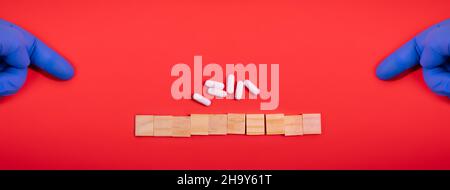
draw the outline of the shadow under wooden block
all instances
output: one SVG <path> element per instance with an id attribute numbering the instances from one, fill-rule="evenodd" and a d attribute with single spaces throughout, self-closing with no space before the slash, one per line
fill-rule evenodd
<path id="1" fill-rule="evenodd" d="M 290 136 L 303 135 L 303 119 L 302 115 L 289 115 L 284 117 L 285 132 L 285 136 Z"/>
<path id="2" fill-rule="evenodd" d="M 135 136 L 153 136 L 154 134 L 154 116 L 152 115 L 136 115 L 135 118 Z"/>
<path id="3" fill-rule="evenodd" d="M 208 135 L 209 129 L 209 115 L 207 114 L 191 114 L 190 121 L 191 119 L 191 135 Z"/>
<path id="4" fill-rule="evenodd" d="M 246 133 L 245 124 L 245 114 L 237 114 L 229 113 L 227 116 L 227 133 L 230 134 L 244 134 Z"/>
<path id="5" fill-rule="evenodd" d="M 188 116 L 174 116 L 172 122 L 172 137 L 190 137 L 191 135 L 190 121 L 190 117 Z"/>
<path id="6" fill-rule="evenodd" d="M 172 129 L 173 117 L 171 116 L 154 116 L 154 136 L 157 136 L 168 137 L 172 136 Z"/>
<path id="7" fill-rule="evenodd" d="M 308 134 L 321 134 L 321 114 L 303 114 L 303 132 L 305 135 Z"/>
<path id="8" fill-rule="evenodd" d="M 225 114 L 212 114 L 210 115 L 209 116 L 209 125 L 208 134 L 213 135 L 226 135 L 227 133 L 227 115 Z"/>
<path id="9" fill-rule="evenodd" d="M 246 114 L 246 134 L 249 135 L 264 135 L 265 133 L 265 123 L 264 114 Z"/>
<path id="10" fill-rule="evenodd" d="M 265 115 L 266 129 L 266 134 L 269 135 L 283 135 L 284 133 L 284 114 L 267 114 Z"/>

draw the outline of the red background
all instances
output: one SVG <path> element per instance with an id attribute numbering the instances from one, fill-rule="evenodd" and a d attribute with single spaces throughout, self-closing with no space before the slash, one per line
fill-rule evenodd
<path id="1" fill-rule="evenodd" d="M 18 94 L 0 100 L 0 169 L 450 169 L 450 134 L 449 99 L 437 96 L 427 89 L 420 69 L 398 80 L 387 82 L 375 78 L 375 67 L 386 56 L 423 29 L 450 17 L 450 0 L 425 1 L 421 0 L 323 1 L 209 1 L 205 0 L 158 2 L 128 0 L 124 1 L 46 1 L 0 0 L 0 17 L 15 23 L 30 31 L 70 60 L 76 68 L 76 77 L 68 82 L 54 80 L 36 71 L 30 72 L 25 86 Z M 228 112 L 261 113 L 298 113 L 319 112 L 323 114 L 323 134 L 318 136 L 289 137 L 275 136 L 214 136 L 177 139 L 169 138 L 134 137 L 134 114 L 162 114 L 185 115 L 192 113 L 224 113 Z M 170 87 L 175 78 L 170 76 L 171 66 L 181 62 L 193 66 L 193 55 L 202 55 L 204 65 L 213 62 L 223 65 L 239 63 L 280 64 L 280 104 L 277 110 L 265 112 L 259 110 L 260 100 L 235 101 L 215 100 L 213 106 L 206 108 L 190 100 L 177 101 L 171 98 Z"/>

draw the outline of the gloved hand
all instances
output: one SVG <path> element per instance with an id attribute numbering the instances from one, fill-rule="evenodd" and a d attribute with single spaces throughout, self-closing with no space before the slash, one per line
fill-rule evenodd
<path id="1" fill-rule="evenodd" d="M 377 77 L 383 80 L 387 80 L 393 78 L 403 72 L 419 64 L 422 66 L 424 79 L 428 87 L 434 92 L 440 95 L 450 97 L 450 19 L 448 19 L 431 27 L 421 33 L 405 44 L 384 60 L 378 67 L 376 71 Z"/>
<path id="2" fill-rule="evenodd" d="M 61 56 L 51 49 L 38 39 L 31 34 L 17 26 L 4 20 L 0 19 L 0 96 L 10 95 L 16 93 L 23 85 L 26 79 L 28 67 L 31 64 L 57 78 L 63 80 L 67 80 L 73 77 L 74 73 L 73 67 Z"/>

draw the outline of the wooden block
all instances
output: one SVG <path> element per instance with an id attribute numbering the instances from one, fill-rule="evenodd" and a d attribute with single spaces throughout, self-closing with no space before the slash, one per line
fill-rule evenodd
<path id="1" fill-rule="evenodd" d="M 284 117 L 285 132 L 285 136 L 290 136 L 303 135 L 303 119 L 302 115 L 289 115 Z"/>
<path id="2" fill-rule="evenodd" d="M 321 134 L 321 114 L 303 114 L 303 132 L 305 135 L 308 134 Z"/>
<path id="3" fill-rule="evenodd" d="M 265 115 L 266 129 L 266 134 L 269 135 L 283 135 L 284 133 L 284 114 L 267 114 Z"/>
<path id="4" fill-rule="evenodd" d="M 246 114 L 246 134 L 249 135 L 264 135 L 265 133 L 265 125 L 264 114 Z"/>
<path id="5" fill-rule="evenodd" d="M 153 136 L 154 134 L 154 116 L 152 115 L 136 115 L 135 118 L 135 136 Z"/>
<path id="6" fill-rule="evenodd" d="M 225 114 L 212 114 L 210 115 L 209 116 L 209 125 L 208 134 L 213 135 L 226 135 L 227 133 L 227 115 Z"/>
<path id="7" fill-rule="evenodd" d="M 191 114 L 191 135 L 208 135 L 209 129 L 209 118 L 208 114 Z"/>
<path id="8" fill-rule="evenodd" d="M 191 137 L 190 118 L 189 116 L 174 116 L 172 122 L 172 137 Z"/>
<path id="9" fill-rule="evenodd" d="M 172 125 L 173 117 L 171 116 L 154 116 L 154 136 L 161 136 L 168 137 L 172 136 Z"/>
<path id="10" fill-rule="evenodd" d="M 246 130 L 245 126 L 245 114 L 235 114 L 229 113 L 227 116 L 227 133 L 230 134 L 245 134 Z"/>

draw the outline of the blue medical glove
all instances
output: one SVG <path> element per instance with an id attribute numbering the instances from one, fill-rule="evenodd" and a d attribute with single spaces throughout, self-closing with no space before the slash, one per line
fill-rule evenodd
<path id="1" fill-rule="evenodd" d="M 0 19 L 0 96 L 10 95 L 16 93 L 23 85 L 26 79 L 28 67 L 31 64 L 57 78 L 63 80 L 67 80 L 73 77 L 74 73 L 73 67 L 61 56 L 51 49 L 38 39 L 31 34 L 17 26 L 4 20 Z"/>
<path id="2" fill-rule="evenodd" d="M 403 72 L 419 64 L 422 66 L 424 79 L 428 87 L 434 92 L 440 95 L 450 97 L 450 19 L 448 19 L 431 27 L 421 33 L 405 44 L 384 60 L 378 67 L 376 71 L 377 77 L 383 80 L 387 80 L 393 78 Z"/>

